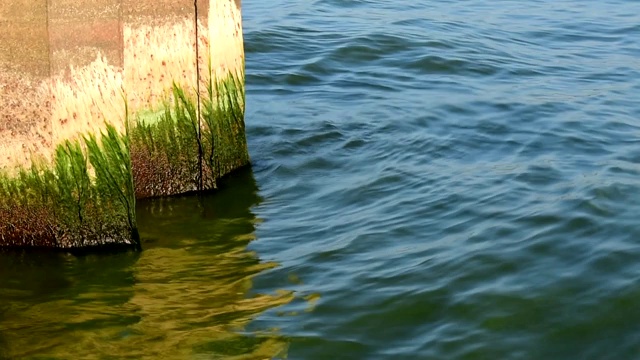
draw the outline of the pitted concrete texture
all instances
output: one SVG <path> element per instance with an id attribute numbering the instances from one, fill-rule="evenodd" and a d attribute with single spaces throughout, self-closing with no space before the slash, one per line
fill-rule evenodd
<path id="1" fill-rule="evenodd" d="M 160 0 L 156 2 L 142 2 L 131 0 L 123 0 L 124 62 L 124 86 L 129 104 L 132 109 L 154 109 L 162 105 L 170 96 L 171 89 L 174 82 L 183 89 L 195 89 L 197 84 L 196 37 L 196 10 L 193 0 Z"/>
<path id="2" fill-rule="evenodd" d="M 72 66 L 79 67 L 88 65 L 100 55 L 106 58 L 111 65 L 122 67 L 121 1 L 122 0 L 48 0 L 48 25 L 52 75 L 67 70 Z"/>
<path id="3" fill-rule="evenodd" d="M 46 159 L 50 159 L 51 139 L 52 139 L 50 122 L 51 114 L 51 104 L 49 94 L 41 78 L 28 76 L 23 73 L 13 73 L 5 71 L 0 73 L 0 167 L 11 164 L 28 166 L 32 159 L 32 154 L 38 154 Z"/>
<path id="4" fill-rule="evenodd" d="M 174 82 L 194 94 L 199 84 L 208 84 L 211 77 L 224 78 L 230 74 L 241 76 L 244 71 L 240 0 L 197 0 L 197 12 L 192 0 L 1 0 L 0 6 L 0 169 L 29 164 L 32 155 L 48 158 L 54 146 L 62 141 L 87 132 L 100 131 L 106 120 L 119 127 L 125 117 L 125 99 L 131 113 L 157 108 L 170 98 L 170 89 Z M 206 88 L 201 85 L 201 92 L 206 93 Z M 213 73 L 208 72 L 210 62 Z"/>
<path id="5" fill-rule="evenodd" d="M 47 0 L 6 0 L 0 2 L 0 168 L 4 164 L 29 164 L 32 152 L 44 153 L 51 147 L 50 116 L 50 99 L 47 93 L 45 82 L 50 76 L 50 54 L 47 24 Z"/>
<path id="6" fill-rule="evenodd" d="M 209 22 L 210 56 L 212 63 L 212 75 L 216 78 L 224 78 L 230 73 L 235 74 L 244 73 L 244 53 L 240 0 L 230 1 L 214 1 L 210 3 L 209 15 L 208 24 Z"/>

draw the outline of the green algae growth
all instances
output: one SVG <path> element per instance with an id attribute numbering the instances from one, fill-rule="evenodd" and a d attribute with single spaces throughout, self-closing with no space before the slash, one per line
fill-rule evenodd
<path id="1" fill-rule="evenodd" d="M 113 246 L 139 248 L 140 241 L 136 224 L 135 206 L 136 198 L 174 195 L 189 192 L 215 189 L 217 180 L 234 170 L 249 164 L 249 159 L 244 126 L 244 95 L 243 76 L 231 76 L 226 80 L 218 82 L 210 80 L 203 96 L 192 96 L 175 83 L 163 110 L 156 114 L 139 112 L 131 117 L 127 116 L 124 135 L 109 123 L 101 134 L 86 134 L 78 140 L 67 140 L 56 146 L 52 163 L 34 161 L 30 168 L 20 168 L 16 175 L 0 174 L 0 247 L 37 247 L 66 249 Z"/>

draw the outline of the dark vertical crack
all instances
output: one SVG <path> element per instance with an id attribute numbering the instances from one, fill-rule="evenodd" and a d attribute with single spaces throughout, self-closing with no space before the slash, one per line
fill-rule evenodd
<path id="1" fill-rule="evenodd" d="M 195 40 L 196 62 L 196 89 L 197 103 L 196 114 L 198 121 L 198 125 L 197 134 L 199 147 L 198 152 L 198 170 L 199 168 L 198 183 L 197 187 L 199 191 L 203 191 L 203 157 L 202 136 L 201 111 L 200 88 L 200 66 L 199 43 L 199 32 L 198 21 L 199 17 L 198 10 L 198 0 L 194 0 L 194 7 L 195 15 L 194 19 L 195 31 Z"/>

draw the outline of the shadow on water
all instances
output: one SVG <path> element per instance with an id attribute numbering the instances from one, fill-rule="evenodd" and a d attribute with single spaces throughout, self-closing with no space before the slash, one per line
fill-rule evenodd
<path id="1" fill-rule="evenodd" d="M 277 333 L 269 332 L 256 334 L 244 330 L 247 324 L 264 310 L 290 302 L 294 295 L 287 291 L 270 294 L 250 294 L 253 276 L 277 264 L 262 262 L 255 253 L 247 251 L 246 247 L 254 238 L 256 219 L 250 208 L 260 202 L 251 170 L 244 170 L 223 182 L 218 193 L 139 201 L 137 212 L 144 251 L 136 252 L 77 256 L 61 253 L 0 252 L 0 358 L 126 358 L 216 358 L 247 359 L 286 356 L 287 341 Z"/>

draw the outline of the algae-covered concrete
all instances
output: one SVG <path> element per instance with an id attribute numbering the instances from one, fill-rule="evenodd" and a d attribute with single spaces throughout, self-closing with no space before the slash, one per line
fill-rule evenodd
<path id="1" fill-rule="evenodd" d="M 134 109 L 144 109 L 136 114 L 136 123 L 145 125 L 134 130 L 132 136 L 132 157 L 136 190 L 139 197 L 160 196 L 216 188 L 216 179 L 249 162 L 243 124 L 244 102 L 244 56 L 241 26 L 240 2 L 226 0 L 218 1 L 198 0 L 194 8 L 193 0 L 163 0 L 150 6 L 140 6 L 137 1 L 124 0 L 123 4 L 125 69 L 136 68 L 136 71 L 125 71 L 124 81 L 129 104 Z M 177 134 L 173 126 L 167 127 L 163 122 L 179 124 Z M 157 9 L 165 9 L 165 16 L 160 19 L 157 15 Z M 169 106 L 171 113 L 164 112 Z"/>
<path id="2" fill-rule="evenodd" d="M 28 0 L 5 0 L 0 3 L 0 246 L 82 247 L 92 245 L 138 243 L 134 211 L 136 198 L 215 189 L 217 179 L 249 162 L 244 129 L 244 70 L 240 2 L 231 0 Z M 40 224 L 32 221 L 37 214 L 47 220 Z"/>

